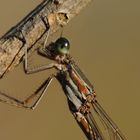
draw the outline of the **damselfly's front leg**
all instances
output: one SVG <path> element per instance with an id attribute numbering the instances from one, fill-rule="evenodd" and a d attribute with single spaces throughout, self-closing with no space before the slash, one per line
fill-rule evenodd
<path id="1" fill-rule="evenodd" d="M 21 101 L 15 98 L 4 93 L 0 92 L 0 102 L 2 102 L 12 105 L 19 107 L 20 107 L 28 109 L 35 109 L 35 108 L 38 104 L 44 94 L 48 88 L 50 84 L 54 77 L 54 75 L 51 76 L 37 89 L 32 95 L 28 97 L 23 101 Z M 31 106 L 28 105 L 36 96 L 37 98 Z M 40 94 L 41 89 L 42 91 Z"/>
<path id="2" fill-rule="evenodd" d="M 30 74 L 45 70 L 50 69 L 56 67 L 56 64 L 54 63 L 52 63 L 38 67 L 34 68 L 29 68 L 28 63 L 28 46 L 29 46 L 27 41 L 26 41 L 24 33 L 22 33 L 24 39 L 26 43 L 24 46 L 25 57 L 24 66 L 25 73 Z M 44 45 L 45 46 L 47 42 L 50 30 L 49 30 L 47 34 L 46 39 Z"/>

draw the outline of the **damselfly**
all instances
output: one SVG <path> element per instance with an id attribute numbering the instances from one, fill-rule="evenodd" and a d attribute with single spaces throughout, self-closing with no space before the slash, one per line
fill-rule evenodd
<path id="1" fill-rule="evenodd" d="M 51 63 L 34 69 L 29 68 L 28 66 L 27 47 L 29 46 L 25 46 L 25 61 L 24 66 L 26 74 L 30 74 L 49 69 L 54 68 L 58 71 L 52 75 L 50 75 L 47 79 L 36 91 L 36 92 L 23 101 L 21 101 L 15 98 L 4 93 L 0 92 L 1 97 L 0 101 L 3 102 L 20 107 L 28 109 L 35 109 L 35 108 L 46 91 L 53 79 L 56 78 L 60 83 L 65 94 L 66 95 L 69 107 L 70 110 L 77 122 L 85 134 L 88 140 L 104 140 L 106 139 L 103 134 L 101 129 L 100 126 L 96 120 L 94 115 L 97 115 L 99 119 L 106 127 L 108 131 L 109 137 L 107 140 L 126 140 L 126 139 L 116 125 L 107 114 L 99 103 L 96 98 L 96 95 L 93 86 L 76 64 L 72 57 L 71 57 L 69 53 L 70 45 L 69 41 L 65 38 L 61 37 L 56 40 L 56 41 L 51 43 L 48 45 L 45 44 L 40 50 L 39 48 L 39 53 L 47 58 L 55 61 L 55 63 Z M 32 105 L 29 105 L 32 99 L 35 99 Z M 39 94 L 41 90 L 42 90 L 41 94 Z"/>

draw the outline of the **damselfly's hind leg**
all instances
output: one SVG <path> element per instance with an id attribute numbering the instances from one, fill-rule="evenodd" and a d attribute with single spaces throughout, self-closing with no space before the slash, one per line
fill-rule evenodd
<path id="1" fill-rule="evenodd" d="M 42 84 L 33 94 L 28 97 L 23 101 L 21 101 L 15 98 L 4 93 L 0 92 L 0 102 L 2 102 L 12 105 L 19 107 L 21 107 L 27 109 L 33 109 L 31 110 L 35 109 L 35 108 L 38 104 L 44 94 L 49 86 L 54 76 L 51 76 L 43 83 Z M 35 97 L 37 97 L 33 102 L 33 104 L 29 106 L 28 104 L 32 101 Z M 40 94 L 41 89 L 42 91 Z"/>

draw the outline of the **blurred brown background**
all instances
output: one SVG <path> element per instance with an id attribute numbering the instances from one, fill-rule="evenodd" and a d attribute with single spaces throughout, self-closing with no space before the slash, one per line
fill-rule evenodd
<path id="1" fill-rule="evenodd" d="M 140 90 L 139 86 L 140 80 L 140 66 L 139 62 L 140 56 L 140 7 L 139 9 L 140 2 L 136 0 L 131 1 L 129 0 L 121 0 L 113 1 L 109 0 L 103 1 L 99 0 L 95 0 L 86 8 L 64 28 L 64 35 L 71 40 L 71 53 L 83 71 L 94 85 L 98 98 L 108 113 L 124 133 L 129 140 L 136 140 L 140 139 L 139 130 L 140 132 L 140 109 L 138 108 L 140 105 Z M 86 139 L 84 135 L 69 112 L 65 96 L 58 82 L 54 80 L 47 93 L 38 106 L 35 111 L 30 111 L 18 108 L 1 103 L 0 104 L 0 139 L 3 140 L 63 140 L 65 139 L 70 140 L 82 140 Z M 21 99 L 25 98 L 27 95 L 32 93 L 48 75 L 51 71 L 47 72 L 43 72 L 29 76 L 26 76 L 23 71 L 23 67 L 21 63 L 16 69 L 8 74 L 2 79 L 0 81 L 0 91 L 6 92 L 7 94 L 12 95 Z M 5 0 L 0 0 L 0 34 L 1 36 L 17 23 L 42 1 L 40 0 L 11 0 L 13 1 Z M 38 57 L 35 52 L 30 60 L 34 64 L 47 62 L 46 59 Z"/>

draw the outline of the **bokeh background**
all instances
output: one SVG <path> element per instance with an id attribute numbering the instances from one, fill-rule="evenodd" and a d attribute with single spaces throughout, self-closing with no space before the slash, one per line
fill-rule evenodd
<path id="1" fill-rule="evenodd" d="M 64 34 L 71 42 L 71 53 L 74 58 L 86 75 L 94 85 L 99 100 L 113 120 L 114 120 L 126 136 L 128 140 L 139 140 L 140 138 L 139 131 L 140 133 L 140 85 L 139 87 L 140 79 L 140 66 L 139 62 L 140 58 L 140 7 L 139 9 L 140 2 L 136 0 L 119 0 L 115 1 L 109 0 L 104 1 L 102 0 L 94 0 L 76 17 L 64 28 Z M 18 108 L 1 103 L 0 104 L 0 140 L 64 140 L 85 140 L 86 138 L 76 123 L 68 108 L 65 96 L 58 82 L 54 80 L 49 88 L 47 93 L 41 101 L 37 108 L 33 111 Z M 53 71 L 42 72 L 38 74 L 28 75 L 24 75 L 22 62 L 15 70 L 7 74 L 4 78 L 0 80 L 0 91 L 6 92 L 8 94 L 23 99 L 28 95 L 30 95 L 47 77 Z M 5 0 L 0 0 L 0 36 L 1 36 L 17 23 L 41 2 L 41 0 L 11 0 L 13 1 Z M 34 53 L 30 59 L 33 65 L 48 62 L 48 60 L 39 57 Z M 59 37 L 59 33 L 55 35 Z"/>

